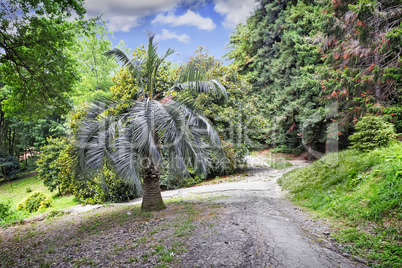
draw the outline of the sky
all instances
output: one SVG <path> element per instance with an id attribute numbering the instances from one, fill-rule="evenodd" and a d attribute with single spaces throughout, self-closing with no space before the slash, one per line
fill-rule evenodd
<path id="1" fill-rule="evenodd" d="M 112 31 L 113 35 L 111 39 L 113 46 L 117 46 L 122 39 L 127 47 L 133 50 L 142 44 L 149 43 L 145 32 L 149 31 L 156 34 L 156 39 L 159 44 L 159 53 L 166 51 L 169 47 L 175 50 L 175 54 L 167 58 L 173 62 L 187 62 L 199 45 L 206 47 L 212 55 L 227 62 L 223 57 L 229 50 L 225 48 L 229 42 L 229 37 L 238 23 L 245 23 L 247 18 L 254 10 L 257 4 L 254 0 L 130 0 L 86 0 L 85 5 L 88 17 L 93 17 L 103 14 L 102 18 L 106 23 L 108 30 Z"/>

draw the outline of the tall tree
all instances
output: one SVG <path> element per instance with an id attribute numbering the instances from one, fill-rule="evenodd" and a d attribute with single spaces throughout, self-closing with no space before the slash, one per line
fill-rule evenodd
<path id="1" fill-rule="evenodd" d="M 234 65 L 247 75 L 252 83 L 255 94 L 263 105 L 264 115 L 273 123 L 270 127 L 271 145 L 277 145 L 280 151 L 292 151 L 296 148 L 303 149 L 307 147 L 323 152 L 327 149 L 323 144 L 329 140 L 338 142 L 341 148 L 348 145 L 347 136 L 353 132 L 354 124 L 358 117 L 370 112 L 387 112 L 392 115 L 402 118 L 402 108 L 385 109 L 384 107 L 395 106 L 400 101 L 401 73 L 401 21 L 402 9 L 400 0 L 361 0 L 347 1 L 337 0 L 311 1 L 259 0 L 260 6 L 248 20 L 246 25 L 240 25 L 231 37 L 230 45 L 233 50 L 226 55 L 234 60 Z"/>
<path id="2" fill-rule="evenodd" d="M 119 49 L 110 50 L 107 54 L 115 57 L 124 63 L 134 81 L 139 84 L 142 92 L 141 96 L 137 101 L 132 101 L 130 106 L 122 112 L 113 116 L 109 113 L 118 103 L 93 102 L 89 108 L 77 132 L 79 169 L 86 174 L 102 169 L 105 161 L 112 163 L 120 176 L 134 180 L 138 189 L 141 189 L 140 180 L 141 175 L 144 191 L 142 209 L 148 211 L 163 209 L 165 206 L 161 196 L 159 183 L 160 173 L 166 160 L 170 173 L 185 176 L 187 172 L 187 166 L 194 168 L 197 173 L 205 174 L 209 168 L 211 152 L 214 151 L 224 158 L 221 142 L 219 137 L 215 130 L 205 118 L 168 96 L 162 97 L 157 91 L 158 69 L 167 57 L 174 52 L 170 49 L 161 56 L 157 55 L 157 47 L 154 41 L 154 35 L 149 34 L 149 42 L 145 58 L 140 60 L 132 61 Z M 197 92 L 219 92 L 226 94 L 225 88 L 216 80 L 206 81 L 197 81 L 201 77 L 197 71 L 188 68 L 173 86 L 173 90 L 191 90 Z"/>
<path id="3" fill-rule="evenodd" d="M 82 19 L 85 12 L 82 0 L 73 0 L 69 1 L 53 0 L 11 0 L 0 2 L 0 81 L 4 82 L 11 92 L 2 100 L 2 110 L 8 115 L 13 115 L 27 118 L 38 117 L 49 112 L 49 106 L 53 109 L 65 110 L 68 105 L 65 93 L 70 91 L 76 79 L 74 62 L 66 52 L 66 48 L 71 47 L 77 35 L 91 23 Z M 79 18 L 73 21 L 67 19 L 76 13 Z"/>
<path id="4" fill-rule="evenodd" d="M 322 92 L 325 97 L 324 101 L 335 101 L 339 103 L 337 119 L 340 132 L 346 136 L 353 131 L 357 118 L 365 115 L 370 112 L 376 112 L 381 113 L 384 108 L 397 105 L 400 100 L 401 74 L 402 66 L 400 57 L 402 50 L 402 36 L 401 25 L 402 10 L 401 1 L 397 0 L 386 1 L 364 0 L 358 0 L 346 2 L 337 0 L 329 2 L 326 12 L 328 14 L 327 21 L 322 41 L 322 56 L 326 64 L 319 69 L 321 76 Z"/>
<path id="5" fill-rule="evenodd" d="M 118 69 L 119 66 L 114 58 L 107 57 L 104 52 L 111 50 L 111 42 L 108 38 L 109 32 L 104 28 L 104 24 L 99 24 L 93 28 L 83 37 L 78 38 L 69 51 L 71 57 L 77 64 L 77 71 L 79 78 L 79 82 L 75 83 L 73 92 L 70 93 L 75 105 L 79 105 L 82 101 L 94 99 L 98 96 L 103 96 L 111 93 L 110 89 L 113 85 L 112 77 Z"/>

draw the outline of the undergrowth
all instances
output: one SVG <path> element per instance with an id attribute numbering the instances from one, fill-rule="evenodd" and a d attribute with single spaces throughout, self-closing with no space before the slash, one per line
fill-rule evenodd
<path id="1" fill-rule="evenodd" d="M 0 217 L 0 227 L 5 227 L 13 224 L 22 222 L 25 219 L 46 212 L 50 212 L 54 210 L 61 210 L 78 204 L 72 195 L 70 196 L 60 196 L 54 192 L 50 192 L 43 184 L 43 182 L 35 176 L 26 178 L 4 183 L 0 185 L 0 204 L 7 205 L 8 208 L 7 213 L 7 217 Z M 24 200 L 27 196 L 36 191 L 39 191 L 53 198 L 52 208 L 43 208 L 35 212 L 31 212 L 24 210 L 17 210 L 17 204 Z"/>
<path id="2" fill-rule="evenodd" d="M 335 238 L 339 241 L 348 244 L 345 250 L 364 257 L 372 261 L 379 266 L 402 266 L 402 242 L 401 238 L 402 232 L 401 228 L 402 218 L 402 145 L 398 142 L 386 148 L 377 149 L 364 153 L 353 150 L 347 150 L 337 153 L 331 153 L 307 167 L 294 170 L 286 174 L 279 182 L 285 189 L 289 190 L 291 199 L 301 205 L 316 211 L 322 216 L 336 219 L 344 223 L 337 233 Z"/>

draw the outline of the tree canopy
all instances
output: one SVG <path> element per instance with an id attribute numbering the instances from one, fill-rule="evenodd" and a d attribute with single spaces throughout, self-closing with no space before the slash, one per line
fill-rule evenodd
<path id="1" fill-rule="evenodd" d="M 254 93 L 263 105 L 265 118 L 271 121 L 269 143 L 284 152 L 299 152 L 306 149 L 324 152 L 328 149 L 328 143 L 334 142 L 339 144 L 340 148 L 345 148 L 349 142 L 347 138 L 354 130 L 354 124 L 360 117 L 370 113 L 383 114 L 390 114 L 398 119 L 402 109 L 399 105 L 401 90 L 401 17 L 402 9 L 399 1 L 384 1 L 366 0 L 344 1 L 339 0 L 309 1 L 259 0 L 259 7 L 248 19 L 246 24 L 238 26 L 231 36 L 227 57 L 234 60 L 233 64 L 245 75 L 252 84 Z"/>
<path id="2" fill-rule="evenodd" d="M 0 2 L 0 80 L 5 84 L 2 89 L 7 91 L 6 97 L 1 99 L 3 111 L 8 115 L 18 116 L 26 119 L 45 114 L 53 110 L 65 111 L 69 105 L 66 95 L 71 89 L 77 78 L 75 63 L 65 50 L 72 46 L 77 36 L 81 35 L 93 21 L 86 21 L 82 18 L 84 14 L 83 1 L 78 0 L 64 1 L 9 0 Z M 71 20 L 72 15 L 78 15 L 77 19 Z"/>

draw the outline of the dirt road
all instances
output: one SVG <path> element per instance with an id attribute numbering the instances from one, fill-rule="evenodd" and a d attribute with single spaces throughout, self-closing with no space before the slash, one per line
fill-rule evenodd
<path id="1" fill-rule="evenodd" d="M 305 214 L 285 200 L 279 186 L 276 181 L 281 175 L 290 169 L 280 170 L 264 167 L 255 167 L 250 169 L 251 176 L 244 181 L 239 183 L 236 191 L 236 183 L 230 183 L 207 187 L 197 192 L 206 192 L 210 190 L 217 193 L 223 193 L 229 197 L 218 201 L 224 204 L 224 213 L 212 229 L 198 230 L 201 234 L 206 232 L 209 234 L 200 240 L 199 236 L 192 237 L 193 240 L 189 241 L 192 247 L 181 263 L 182 267 L 311 267 L 367 267 L 361 263 L 350 260 L 337 253 L 328 238 L 329 233 L 326 224 L 313 221 Z M 293 167 L 305 165 L 304 161 L 292 161 Z M 241 184 L 250 184 L 248 187 Z"/>

